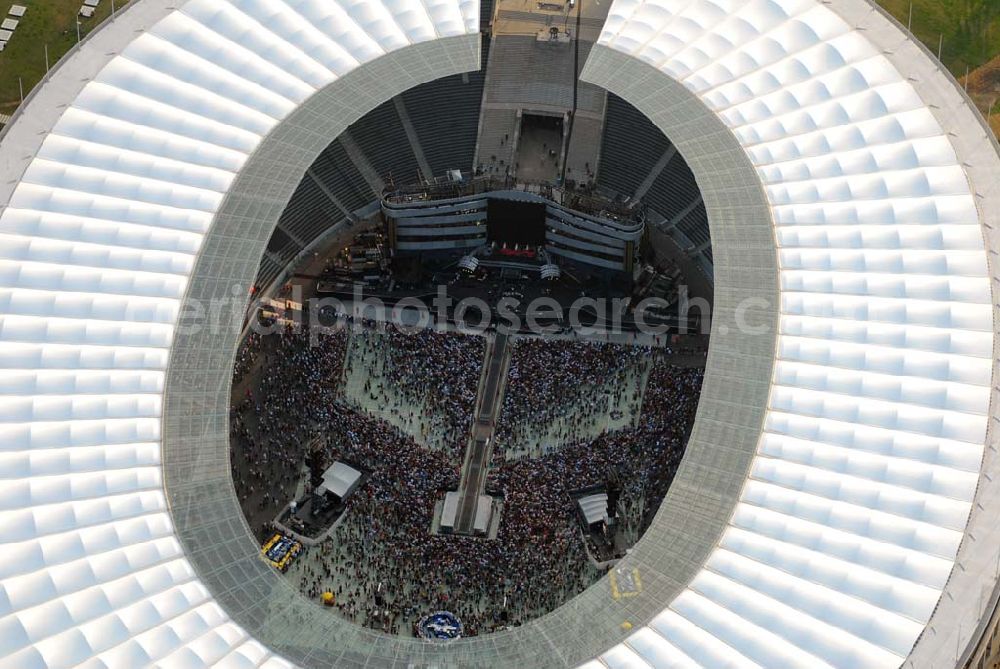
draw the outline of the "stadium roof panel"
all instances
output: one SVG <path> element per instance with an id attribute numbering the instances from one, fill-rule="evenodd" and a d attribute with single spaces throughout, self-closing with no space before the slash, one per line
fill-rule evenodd
<path id="1" fill-rule="evenodd" d="M 997 530 L 987 516 L 1000 504 L 990 476 L 999 467 L 990 448 L 995 339 L 991 252 L 1000 211 L 1000 157 L 966 100 L 929 57 L 864 0 L 616 1 L 583 75 L 644 111 L 682 151 L 702 187 L 715 249 L 717 309 L 703 398 L 688 454 L 653 527 L 625 563 L 643 571 L 645 590 L 633 599 L 610 602 L 603 581 L 552 614 L 515 630 L 436 649 L 362 630 L 312 607 L 261 563 L 228 482 L 228 382 L 237 335 L 188 334 L 176 323 L 183 301 L 231 295 L 232 283 L 248 288 L 271 231 L 305 169 L 333 136 L 376 105 L 422 81 L 478 67 L 478 1 L 194 0 L 175 6 L 163 0 L 138 0 L 69 56 L 33 94 L 0 143 L 0 255 L 0 458 L 7 480 L 0 498 L 10 559 L 3 570 L 0 651 L 17 667 L 170 665 L 288 666 L 355 662 L 376 666 L 446 658 L 469 665 L 571 666 L 599 654 L 588 666 L 900 666 L 946 666 L 972 637 L 996 581 Z M 741 320 L 765 327 L 755 336 L 740 330 Z"/>
<path id="2" fill-rule="evenodd" d="M 960 547 L 978 489 L 991 408 L 994 340 L 993 296 L 982 225 L 988 221 L 976 189 L 999 162 L 981 122 L 959 128 L 951 111 L 968 105 L 925 54 L 901 62 L 880 39 L 903 39 L 868 5 L 863 32 L 856 28 L 861 2 L 733 3 L 720 22 L 719 4 L 699 1 L 645 11 L 646 3 L 616 3 L 583 76 L 644 107 L 673 104 L 646 84 L 641 93 L 620 83 L 631 66 L 620 54 L 646 62 L 694 92 L 734 133 L 761 178 L 774 216 L 781 292 L 779 334 L 764 430 L 739 501 L 718 548 L 668 610 L 697 626 L 700 646 L 717 646 L 762 666 L 898 666 L 907 658 L 938 605 Z M 965 606 L 972 623 L 948 651 L 935 639 L 921 648 L 936 658 L 929 666 L 955 665 L 981 611 Z M 630 640 L 600 658 L 610 666 L 638 666 Z M 693 638 L 685 625 L 657 629 L 666 642 L 683 649 Z M 687 157 L 680 122 L 662 113 L 658 124 Z M 960 156 L 959 133 L 984 146 L 973 163 Z M 709 207 L 713 240 L 727 238 Z M 717 289 L 727 284 L 716 249 Z M 943 620 L 935 634 L 956 633 L 953 621 Z M 727 26 L 739 25 L 739 40 L 726 39 Z M 983 553 L 992 559 L 997 547 L 983 545 Z M 649 636 L 644 629 L 633 637 L 639 644 Z M 703 177 L 695 159 L 691 165 L 701 184 Z"/>

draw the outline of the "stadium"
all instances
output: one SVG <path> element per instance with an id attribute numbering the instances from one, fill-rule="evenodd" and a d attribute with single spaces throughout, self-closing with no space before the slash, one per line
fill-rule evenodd
<path id="1" fill-rule="evenodd" d="M 763 667 L 994 667 L 999 662 L 1000 547 L 996 387 L 1000 146 L 966 91 L 906 29 L 868 0 L 577 0 L 528 3 L 517 0 L 133 0 L 71 49 L 28 95 L 0 136 L 0 466 L 4 560 L 0 572 L 0 667 Z M 481 306 L 438 310 L 433 334 L 407 334 L 407 313 L 431 311 L 434 287 Z M 545 330 L 493 324 L 469 335 L 468 326 L 529 297 L 547 306 L 508 312 Z M 584 297 L 587 339 L 553 312 Z M 594 305 L 605 299 L 630 305 L 614 325 Z M 391 308 L 355 312 L 362 290 Z"/>

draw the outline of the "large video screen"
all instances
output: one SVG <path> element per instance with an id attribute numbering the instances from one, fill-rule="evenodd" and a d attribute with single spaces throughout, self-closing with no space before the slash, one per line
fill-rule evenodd
<path id="1" fill-rule="evenodd" d="M 509 246 L 516 244 L 537 246 L 545 244 L 545 203 L 515 201 L 490 198 L 488 204 L 488 240 L 500 244 L 505 243 Z"/>

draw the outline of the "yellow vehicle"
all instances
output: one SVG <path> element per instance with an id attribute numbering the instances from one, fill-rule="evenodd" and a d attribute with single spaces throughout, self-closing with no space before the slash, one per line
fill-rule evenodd
<path id="1" fill-rule="evenodd" d="M 301 543 L 289 537 L 287 537 L 279 533 L 275 533 L 261 548 L 261 552 L 265 559 L 269 563 L 281 572 L 285 572 L 291 563 L 302 549 Z"/>

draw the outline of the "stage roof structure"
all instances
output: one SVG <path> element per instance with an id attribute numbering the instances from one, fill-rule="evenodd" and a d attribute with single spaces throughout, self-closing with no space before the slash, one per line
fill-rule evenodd
<path id="1" fill-rule="evenodd" d="M 606 492 L 601 492 L 581 497 L 577 499 L 578 508 L 582 515 L 587 525 L 591 525 L 602 522 L 607 522 L 609 518 L 608 511 L 608 496 Z"/>
<path id="2" fill-rule="evenodd" d="M 336 495 L 342 499 L 347 497 L 357 486 L 362 476 L 361 472 L 340 461 L 334 463 L 324 472 L 322 480 L 322 487 Z"/>

